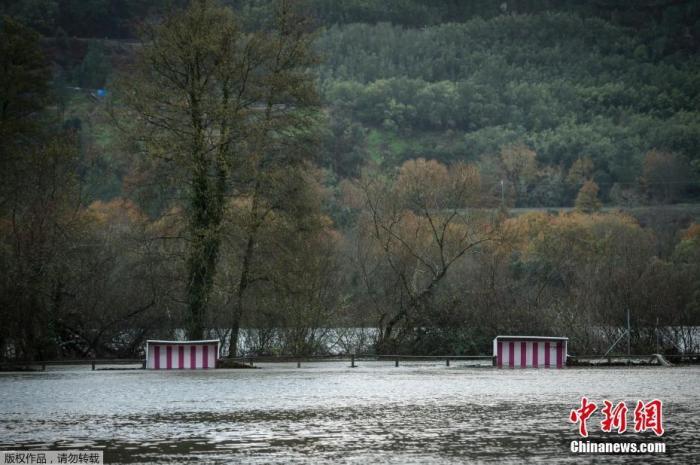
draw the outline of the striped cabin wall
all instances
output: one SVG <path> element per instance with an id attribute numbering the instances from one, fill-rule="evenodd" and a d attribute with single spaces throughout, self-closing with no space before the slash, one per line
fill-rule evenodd
<path id="1" fill-rule="evenodd" d="M 557 338 L 514 336 L 497 336 L 493 342 L 493 355 L 495 359 L 495 365 L 500 368 L 563 368 L 566 364 L 568 338 Z"/>
<path id="2" fill-rule="evenodd" d="M 218 357 L 219 340 L 203 341 L 152 341 L 148 340 L 146 345 L 147 369 L 163 370 L 176 369 L 205 369 L 216 368 L 216 361 Z"/>

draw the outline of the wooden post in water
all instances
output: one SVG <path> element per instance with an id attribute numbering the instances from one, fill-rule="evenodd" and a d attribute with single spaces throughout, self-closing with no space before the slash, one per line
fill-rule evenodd
<path id="1" fill-rule="evenodd" d="M 448 357 L 446 360 L 446 366 L 449 367 L 450 365 L 450 360 Z"/>
<path id="2" fill-rule="evenodd" d="M 94 372 L 95 368 L 95 362 L 93 359 L 91 366 L 92 364 L 92 369 Z"/>
<path id="3" fill-rule="evenodd" d="M 46 371 L 46 365 L 44 362 L 42 365 L 42 371 Z"/>
<path id="4" fill-rule="evenodd" d="M 300 368 L 301 366 L 301 362 L 299 359 L 297 362 L 297 368 Z"/>
<path id="5" fill-rule="evenodd" d="M 397 357 L 395 361 L 395 367 L 399 367 L 399 358 Z"/>

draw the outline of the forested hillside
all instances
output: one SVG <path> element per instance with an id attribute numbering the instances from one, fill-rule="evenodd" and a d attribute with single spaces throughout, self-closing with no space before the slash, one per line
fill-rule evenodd
<path id="1" fill-rule="evenodd" d="M 306 12 L 314 17 L 317 50 L 321 58 L 318 85 L 328 117 L 320 162 L 340 178 L 355 177 L 368 163 L 389 169 L 418 156 L 449 162 L 472 161 L 480 164 L 496 194 L 500 193 L 500 180 L 507 180 L 511 205 L 530 207 L 572 206 L 582 184 L 580 169 L 598 185 L 603 203 L 622 206 L 695 201 L 700 195 L 700 163 L 696 149 L 700 142 L 699 11 L 696 2 L 643 2 L 605 1 L 584 5 L 577 2 L 426 2 L 414 0 L 391 2 L 357 1 L 331 2 L 316 0 L 303 3 Z M 92 89 L 109 85 L 133 52 L 133 47 L 108 38 L 134 42 L 139 24 L 157 17 L 179 2 L 38 1 L 6 3 L 2 9 L 41 31 L 56 65 L 56 84 Z M 535 152 L 534 168 L 515 184 L 500 159 L 503 147 L 522 146 Z M 243 15 L 250 28 L 263 23 L 270 12 L 270 2 L 238 0 L 230 3 Z M 109 192 L 96 185 L 94 195 L 102 199 L 120 195 L 119 184 L 126 173 L 118 160 L 97 160 L 96 166 L 120 174 Z M 80 95 L 63 90 L 65 110 L 84 121 L 92 108 L 81 103 Z M 98 129 L 99 134 L 86 134 L 104 142 L 105 132 Z"/>
<path id="2" fill-rule="evenodd" d="M 323 328 L 373 328 L 363 348 L 380 352 L 475 353 L 488 349 L 489 339 L 502 331 L 570 335 L 574 349 L 602 350 L 617 338 L 632 307 L 635 347 L 646 350 L 655 343 L 657 325 L 668 327 L 669 350 L 698 346 L 692 328 L 700 319 L 700 2 L 659 0 L 537 1 L 371 0 L 231 1 L 0 0 L 1 114 L 0 263 L 6 271 L 1 290 L 0 347 L 8 358 L 136 353 L 145 338 L 172 336 L 177 331 L 241 342 L 227 353 L 323 353 L 329 338 Z M 342 342 L 351 350 L 359 335 Z"/>

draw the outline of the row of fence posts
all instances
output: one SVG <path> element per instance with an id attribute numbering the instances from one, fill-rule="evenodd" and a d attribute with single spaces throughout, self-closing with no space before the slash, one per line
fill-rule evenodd
<path id="1" fill-rule="evenodd" d="M 355 362 L 355 354 L 351 354 L 351 363 L 350 367 L 353 368 L 357 368 L 357 366 Z M 395 367 L 399 367 L 399 365 L 400 357 L 396 357 L 394 361 L 395 361 Z M 450 365 L 450 358 L 445 358 L 445 363 L 448 368 Z M 297 368 L 301 368 L 301 360 L 297 360 Z M 251 366 L 253 366 L 252 359 L 251 360 Z"/>
<path id="2" fill-rule="evenodd" d="M 255 366 L 255 357 L 243 357 L 243 362 L 244 364 L 248 363 L 251 367 Z M 350 354 L 351 368 L 357 368 L 356 359 L 356 354 Z M 399 367 L 401 356 L 393 357 L 395 367 Z M 614 357 L 608 356 L 600 357 L 607 360 L 608 365 L 612 365 L 612 361 Z M 445 366 L 450 367 L 451 358 L 445 356 Z M 93 372 L 96 368 L 97 361 L 92 361 L 90 362 Z M 497 366 L 497 357 L 493 355 L 493 366 Z M 47 362 L 41 363 L 42 371 L 46 370 Z M 297 368 L 301 368 L 301 359 L 297 359 Z M 146 360 L 140 362 L 144 370 L 146 367 Z M 99 361 L 99 363 L 106 364 L 110 364 L 109 361 Z M 392 356 L 384 356 L 384 358 L 392 359 Z M 443 357 L 434 357 L 437 359 L 441 359 Z M 630 360 L 627 360 L 627 364 L 630 364 Z M 590 356 L 590 358 L 595 358 L 595 356 Z M 79 364 L 88 364 L 83 362 Z M 684 357 L 681 354 L 680 358 Z"/>
<path id="3" fill-rule="evenodd" d="M 91 361 L 91 365 L 92 371 L 95 371 L 96 369 L 96 361 Z M 145 369 L 146 367 L 146 360 L 141 361 L 142 369 Z M 46 371 L 46 364 L 45 362 L 41 364 L 42 370 L 42 371 Z M 110 364 L 109 361 L 107 361 L 102 364 Z"/>
<path id="4" fill-rule="evenodd" d="M 245 365 L 247 361 L 251 367 L 255 367 L 254 361 L 254 357 L 243 357 L 243 362 Z M 350 368 L 357 368 L 356 359 L 356 355 L 351 353 L 350 358 L 351 363 Z M 394 362 L 395 367 L 399 367 L 401 356 L 397 356 L 393 358 Z M 445 366 L 450 367 L 450 358 L 445 356 Z M 92 361 L 91 365 L 93 372 L 96 368 L 97 361 Z M 146 360 L 141 361 L 142 369 L 146 369 Z M 297 359 L 297 368 L 301 368 L 301 359 Z M 42 363 L 42 370 L 45 371 L 46 369 L 46 363 Z M 109 364 L 109 362 L 99 361 L 101 363 Z M 391 356 L 386 356 L 383 358 L 392 358 Z M 440 357 L 434 357 L 437 358 L 442 358 Z"/>

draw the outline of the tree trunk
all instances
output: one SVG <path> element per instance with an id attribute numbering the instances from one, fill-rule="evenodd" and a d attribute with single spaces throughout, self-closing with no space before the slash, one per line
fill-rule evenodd
<path id="1" fill-rule="evenodd" d="M 223 198 L 223 192 L 211 185 L 207 177 L 206 161 L 204 155 L 200 155 L 194 175 L 190 217 L 190 229 L 192 233 L 192 242 L 187 263 L 188 271 L 187 292 L 189 313 L 188 332 L 189 339 L 205 339 L 204 319 L 206 308 L 213 284 L 213 278 L 215 274 L 220 242 L 219 227 L 221 220 L 221 213 Z"/>
<path id="2" fill-rule="evenodd" d="M 236 291 L 232 316 L 231 334 L 229 348 L 229 357 L 235 357 L 237 353 L 240 326 L 244 313 L 244 295 L 250 282 L 250 271 L 256 240 L 256 235 L 260 225 L 256 218 L 249 232 L 242 263 L 242 268 L 239 282 Z M 258 199 L 254 198 L 253 209 L 257 210 L 256 204 Z"/>

